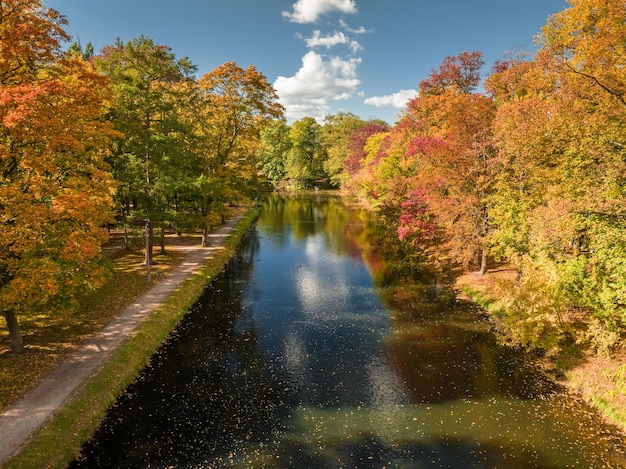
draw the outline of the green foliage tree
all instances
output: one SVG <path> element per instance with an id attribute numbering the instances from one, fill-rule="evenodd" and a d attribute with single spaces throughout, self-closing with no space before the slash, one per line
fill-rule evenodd
<path id="1" fill-rule="evenodd" d="M 267 178 L 275 185 L 284 180 L 286 174 L 285 165 L 285 158 L 291 149 L 291 142 L 289 134 L 290 130 L 288 125 L 282 120 L 275 119 L 262 129 L 260 136 L 260 144 L 257 154 L 258 162 L 257 167 L 263 174 Z"/>
<path id="2" fill-rule="evenodd" d="M 168 47 L 155 44 L 152 39 L 142 36 L 125 43 L 118 40 L 114 45 L 105 47 L 95 59 L 96 67 L 109 78 L 115 97 L 110 117 L 115 126 L 125 137 L 118 140 L 115 153 L 111 159 L 114 176 L 121 183 L 116 198 L 121 207 L 134 207 L 132 215 L 135 220 L 146 219 L 151 240 L 156 220 L 163 223 L 167 220 L 176 181 L 172 176 L 184 166 L 179 160 L 185 156 L 185 135 L 191 130 L 181 118 L 180 109 L 186 106 L 189 100 L 187 83 L 193 80 L 192 75 L 196 68 L 187 58 L 177 59 Z M 146 262 L 152 262 L 152 245 L 146 251 Z"/>
<path id="3" fill-rule="evenodd" d="M 323 163 L 324 170 L 330 181 L 333 186 L 338 187 L 347 180 L 348 175 L 344 173 L 344 163 L 348 156 L 348 151 L 351 137 L 355 130 L 367 124 L 361 118 L 351 113 L 342 112 L 337 114 L 327 116 L 322 127 L 322 143 L 325 148 L 326 154 L 326 159 Z"/>
<path id="4" fill-rule="evenodd" d="M 317 179 L 324 178 L 325 175 L 323 167 L 323 163 L 325 159 L 325 154 L 321 139 L 321 126 L 312 117 L 306 117 L 293 123 L 290 130 L 290 138 L 292 145 L 286 161 L 286 176 L 298 187 L 312 187 Z"/>
<path id="5" fill-rule="evenodd" d="M 93 45 L 89 41 L 83 50 L 81 43 L 76 41 L 71 43 L 67 50 L 68 53 L 77 55 L 81 57 L 85 60 L 90 60 L 95 55 L 95 51 Z"/>

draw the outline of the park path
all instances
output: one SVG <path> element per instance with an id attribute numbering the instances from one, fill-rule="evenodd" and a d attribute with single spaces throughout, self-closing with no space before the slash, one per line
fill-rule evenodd
<path id="1" fill-rule="evenodd" d="M 242 216 L 238 216 L 229 220 L 210 235 L 210 247 L 191 246 L 184 249 L 189 252 L 182 264 L 171 271 L 168 275 L 126 308 L 98 334 L 70 355 L 44 376 L 37 385 L 7 408 L 0 416 L 0 466 L 18 452 L 27 442 L 31 435 L 59 410 L 77 388 L 100 366 L 109 358 L 120 344 L 190 276 L 223 245 L 224 241 Z"/>

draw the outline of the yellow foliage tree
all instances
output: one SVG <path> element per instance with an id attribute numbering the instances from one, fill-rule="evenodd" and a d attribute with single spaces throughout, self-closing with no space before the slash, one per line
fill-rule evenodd
<path id="1" fill-rule="evenodd" d="M 198 207 L 202 215 L 203 233 L 203 246 L 207 243 L 210 224 L 215 211 L 220 212 L 224 205 L 242 196 L 249 180 L 255 178 L 256 154 L 259 143 L 261 130 L 270 122 L 283 116 L 283 107 L 277 102 L 278 96 L 264 75 L 253 66 L 243 69 L 234 62 L 226 62 L 197 80 L 202 98 L 199 131 L 203 144 L 199 176 L 196 183 Z"/>

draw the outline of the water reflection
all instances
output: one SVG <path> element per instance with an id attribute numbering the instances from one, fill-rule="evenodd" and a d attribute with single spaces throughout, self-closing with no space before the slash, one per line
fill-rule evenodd
<path id="1" fill-rule="evenodd" d="M 237 257 L 211 286 L 140 377 L 119 400 L 73 467 L 250 467 L 266 468 L 409 467 L 509 468 L 622 467 L 624 443 L 613 428 L 605 426 L 591 409 L 567 395 L 536 373 L 528 358 L 497 343 L 473 306 L 456 302 L 450 294 L 434 285 L 437 273 L 406 255 L 390 234 L 365 211 L 345 208 L 336 198 L 270 198 L 256 229 L 250 233 Z"/>

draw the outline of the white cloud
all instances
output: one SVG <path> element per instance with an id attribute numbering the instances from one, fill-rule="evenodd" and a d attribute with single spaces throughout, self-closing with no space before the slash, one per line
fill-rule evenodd
<path id="1" fill-rule="evenodd" d="M 353 34 L 364 34 L 368 32 L 365 28 L 361 26 L 357 29 L 351 28 L 344 20 L 340 20 L 339 23 L 342 28 L 349 32 Z"/>
<path id="2" fill-rule="evenodd" d="M 329 49 L 334 46 L 343 44 L 348 45 L 353 53 L 357 52 L 361 49 L 361 45 L 356 41 L 352 40 L 342 32 L 337 32 L 333 35 L 323 36 L 322 35 L 320 30 L 314 30 L 312 37 L 305 39 L 306 43 L 309 48 L 322 47 Z"/>
<path id="3" fill-rule="evenodd" d="M 348 14 L 352 14 L 357 13 L 357 9 L 355 0 L 298 0 L 293 5 L 293 12 L 283 11 L 282 15 L 294 23 L 315 23 L 322 15 L 336 11 L 342 12 Z"/>
<path id="4" fill-rule="evenodd" d="M 400 109 L 404 108 L 410 100 L 418 96 L 418 91 L 414 90 L 401 90 L 398 92 L 390 95 L 367 98 L 363 103 L 377 107 L 392 107 Z"/>
<path id="5" fill-rule="evenodd" d="M 362 61 L 358 58 L 343 59 L 338 57 L 332 57 L 325 61 L 323 56 L 311 50 L 302 59 L 302 66 L 293 77 L 278 77 L 273 85 L 279 97 L 279 102 L 285 107 L 287 118 L 300 119 L 306 116 L 312 117 L 320 121 L 329 113 L 330 109 L 328 102 L 332 100 L 345 100 L 353 96 L 361 82 L 357 77 L 357 67 Z"/>

